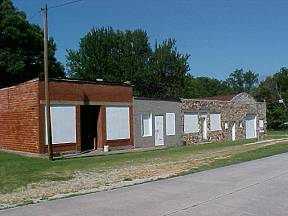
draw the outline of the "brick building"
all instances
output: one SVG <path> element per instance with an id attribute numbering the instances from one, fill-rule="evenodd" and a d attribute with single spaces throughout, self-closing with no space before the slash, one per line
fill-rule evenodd
<path id="1" fill-rule="evenodd" d="M 266 118 L 266 104 L 262 102 L 256 102 L 248 93 L 241 93 L 237 95 L 194 99 L 169 100 L 133 97 L 133 90 L 131 85 L 125 83 L 121 84 L 105 83 L 100 81 L 96 82 L 91 82 L 63 79 L 50 79 L 51 121 L 53 152 L 72 151 L 76 152 L 98 149 L 102 150 L 105 144 L 112 148 L 122 148 L 164 146 L 198 143 L 210 141 L 227 140 L 235 140 L 241 138 L 257 138 L 259 128 L 265 128 Z M 47 153 L 46 137 L 44 81 L 35 79 L 11 87 L 0 89 L 0 149 L 4 149 L 41 154 Z"/>
<path id="2" fill-rule="evenodd" d="M 210 141 L 227 140 L 233 140 L 241 138 L 256 138 L 260 128 L 265 128 L 266 116 L 266 106 L 265 102 L 256 102 L 253 97 L 246 93 L 240 93 L 240 94 L 228 96 L 213 97 L 197 99 L 182 99 L 182 121 L 184 130 L 183 137 L 183 142 L 187 144 Z"/>
<path id="3" fill-rule="evenodd" d="M 51 79 L 49 83 L 50 89 L 51 111 L 52 138 L 53 148 L 54 152 L 65 151 L 84 151 L 96 148 L 102 149 L 105 144 L 111 147 L 128 147 L 134 145 L 133 134 L 133 90 L 130 84 L 116 84 L 100 82 L 91 82 L 57 79 Z M 45 134 L 45 105 L 44 82 L 38 79 L 34 79 L 11 87 L 0 89 L 0 148 L 5 149 L 43 154 L 47 152 L 47 148 Z"/>

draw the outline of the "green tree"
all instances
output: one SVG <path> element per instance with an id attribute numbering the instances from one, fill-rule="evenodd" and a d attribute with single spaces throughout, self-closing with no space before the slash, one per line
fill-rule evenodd
<path id="1" fill-rule="evenodd" d="M 148 35 L 144 30 L 126 31 L 115 31 L 110 27 L 108 28 L 94 28 L 85 36 L 80 41 L 79 50 L 67 50 L 67 56 L 68 76 L 72 78 L 88 80 L 95 80 L 99 78 L 109 81 L 121 82 L 130 81 L 134 86 L 135 95 L 151 97 L 180 97 L 184 90 L 184 84 L 185 76 L 189 69 L 187 61 L 189 56 L 180 54 L 176 49 L 175 40 L 171 39 L 165 41 L 160 44 L 156 44 L 154 50 L 150 47 Z"/>
<path id="2" fill-rule="evenodd" d="M 288 68 L 281 68 L 279 72 L 278 72 L 272 76 L 267 77 L 264 81 L 261 82 L 254 92 L 255 98 L 259 100 L 265 100 L 267 104 L 267 115 L 268 127 L 277 129 L 285 127 L 284 123 L 288 121 L 288 109 L 287 105 L 288 99 Z"/>
<path id="3" fill-rule="evenodd" d="M 2 87 L 11 85 L 31 79 L 40 76 L 43 70 L 43 33 L 39 26 L 29 23 L 26 19 L 25 13 L 20 11 L 15 8 L 10 0 L 0 0 L 0 77 L 0 86 Z M 56 60 L 55 56 L 56 46 L 52 38 L 49 38 L 49 49 L 48 53 L 49 63 L 49 69 L 50 77 L 64 77 L 64 67 Z"/>
<path id="4" fill-rule="evenodd" d="M 187 85 L 185 97 L 192 98 L 197 98 L 214 96 L 225 95 L 229 95 L 234 93 L 233 89 L 226 84 L 227 83 L 216 79 L 215 79 L 207 77 L 194 77 L 190 75 L 191 76 L 187 76 L 186 81 L 187 82 L 186 87 Z"/>
<path id="5" fill-rule="evenodd" d="M 121 32 L 123 31 L 115 31 L 111 27 L 107 28 L 101 28 L 97 29 L 93 28 L 89 33 L 80 40 L 80 46 L 79 50 L 67 50 L 67 56 L 68 76 L 72 78 L 88 80 L 95 80 L 99 78 L 109 81 L 119 82 L 130 81 L 137 84 L 139 79 L 145 71 L 146 65 L 151 52 L 146 32 L 140 30 Z"/>
<path id="6" fill-rule="evenodd" d="M 150 85 L 147 91 L 141 92 L 145 95 L 154 97 L 175 98 L 183 96 L 185 93 L 185 79 L 189 69 L 188 61 L 189 55 L 178 53 L 176 46 L 176 39 L 169 39 L 164 41 L 160 44 L 155 43 L 155 48 L 152 53 L 148 63 L 148 73 L 151 73 L 149 77 L 150 79 Z"/>
<path id="7" fill-rule="evenodd" d="M 250 92 L 255 88 L 257 83 L 258 83 L 258 79 L 259 75 L 251 71 L 244 72 L 243 69 L 237 69 L 233 72 L 232 72 L 226 80 L 226 82 L 235 92 L 236 93 L 245 92 L 243 91 Z"/>

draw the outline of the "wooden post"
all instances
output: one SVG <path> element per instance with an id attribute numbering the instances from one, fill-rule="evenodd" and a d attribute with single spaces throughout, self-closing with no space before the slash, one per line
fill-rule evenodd
<path id="1" fill-rule="evenodd" d="M 48 8 L 46 3 L 43 9 L 42 7 L 42 9 L 44 12 L 44 17 L 43 15 L 44 21 L 44 65 L 45 85 L 45 119 L 47 130 L 46 129 L 47 136 L 48 152 L 49 160 L 53 160 L 53 149 L 52 145 L 51 126 L 51 120 L 50 107 L 49 88 L 49 83 L 48 64 Z"/>

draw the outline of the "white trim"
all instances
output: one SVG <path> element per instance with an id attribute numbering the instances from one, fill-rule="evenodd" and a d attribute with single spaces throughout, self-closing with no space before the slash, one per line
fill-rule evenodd
<path id="1" fill-rule="evenodd" d="M 88 103 L 84 101 L 75 101 L 57 100 L 51 100 L 50 103 L 52 105 L 99 105 L 116 106 L 128 106 L 133 104 L 129 102 L 126 103 L 124 102 L 118 102 L 100 101 L 89 101 Z M 45 100 L 40 100 L 40 104 L 46 104 Z"/>
<path id="2" fill-rule="evenodd" d="M 185 134 L 194 133 L 198 133 L 199 131 L 199 124 L 198 113 L 196 112 L 184 112 L 184 125 L 183 129 Z M 193 121 L 196 120 L 196 122 Z"/>
<path id="3" fill-rule="evenodd" d="M 246 129 L 245 127 L 246 133 L 246 139 L 255 138 L 257 137 L 257 123 L 256 114 L 247 114 L 245 119 L 245 123 Z M 250 136 L 250 133 L 252 132 L 248 131 L 247 127 L 249 123 L 250 124 L 252 121 L 254 125 L 253 128 L 254 129 L 253 134 L 255 136 Z M 247 120 L 248 115 L 250 118 L 251 116 L 254 118 L 248 119 Z"/>
<path id="4" fill-rule="evenodd" d="M 259 119 L 259 128 L 264 128 L 264 120 L 263 119 Z"/>
<path id="5" fill-rule="evenodd" d="M 151 137 L 152 135 L 152 113 L 141 113 L 141 136 L 144 137 Z M 144 129 L 143 115 L 149 115 L 149 133 L 145 134 L 143 133 L 145 132 Z"/>
<path id="6" fill-rule="evenodd" d="M 52 105 L 50 106 L 51 118 L 51 128 L 52 144 L 76 143 L 76 106 L 72 105 L 62 104 L 60 105 Z M 46 108 L 45 111 L 45 143 L 47 146 L 48 142 L 47 139 L 47 135 Z"/>
<path id="7" fill-rule="evenodd" d="M 236 137 L 236 123 L 234 122 L 232 126 L 231 132 L 232 134 L 231 135 L 232 141 L 235 141 Z"/>
<path id="8" fill-rule="evenodd" d="M 106 139 L 109 140 L 130 139 L 130 111 L 128 106 L 106 106 Z"/>
<path id="9" fill-rule="evenodd" d="M 222 131 L 221 115 L 221 113 L 219 112 L 213 112 L 211 113 L 210 114 L 210 131 Z M 217 120 L 217 122 L 214 122 L 214 120 Z M 216 124 L 214 127 L 214 123 Z M 213 116 L 213 120 L 212 118 Z M 212 127 L 213 125 L 213 129 Z"/>
<path id="10" fill-rule="evenodd" d="M 176 134 L 176 114 L 174 113 L 166 113 L 166 136 L 172 136 Z M 171 120 L 173 122 L 168 122 Z"/>
<path id="11" fill-rule="evenodd" d="M 207 113 L 202 113 L 201 116 L 201 120 L 202 134 L 202 138 L 203 140 L 207 140 L 208 138 L 208 130 L 207 117 Z"/>
<path id="12" fill-rule="evenodd" d="M 155 146 L 163 146 L 164 144 L 164 116 L 162 115 L 155 115 L 154 118 L 154 128 L 155 126 L 154 135 L 154 140 Z M 157 124 L 159 121 L 160 119 L 161 124 L 157 125 Z"/>

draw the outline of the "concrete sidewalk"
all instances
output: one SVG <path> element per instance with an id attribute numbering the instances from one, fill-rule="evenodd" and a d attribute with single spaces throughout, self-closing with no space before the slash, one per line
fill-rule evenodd
<path id="1" fill-rule="evenodd" d="M 288 153 L 287 153 L 257 160 L 189 175 L 180 177 L 163 180 L 109 191 L 52 201 L 10 209 L 0 211 L 0 216 L 32 216 L 36 215 L 47 216 L 90 216 L 95 215 L 100 216 L 104 215 L 111 216 L 117 215 L 134 216 L 151 215 L 160 216 L 168 215 L 179 216 L 189 215 L 202 216 L 206 215 L 221 216 L 231 216 L 238 215 L 249 216 L 253 215 L 266 216 L 286 216 L 288 211 Z"/>

